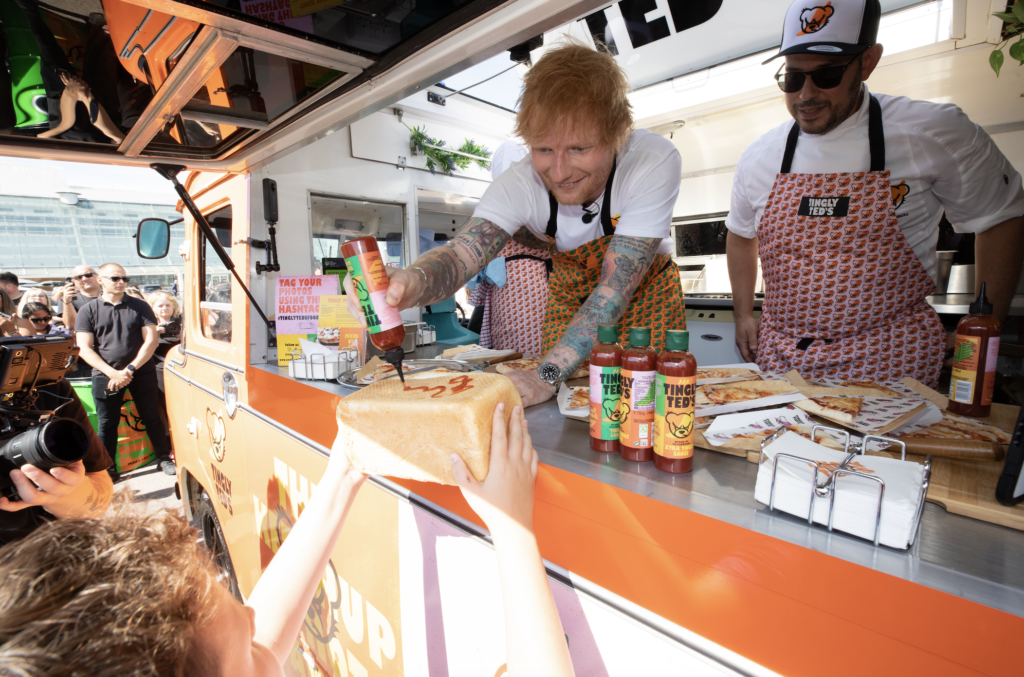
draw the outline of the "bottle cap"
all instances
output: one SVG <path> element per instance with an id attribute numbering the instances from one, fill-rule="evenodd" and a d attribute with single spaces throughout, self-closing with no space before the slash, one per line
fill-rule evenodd
<path id="1" fill-rule="evenodd" d="M 601 343 L 605 343 L 612 344 L 617 343 L 619 334 L 619 327 L 616 325 L 600 325 L 598 331 L 598 341 Z"/>
<path id="2" fill-rule="evenodd" d="M 688 351 L 689 339 L 688 331 L 684 330 L 667 330 L 666 346 L 666 350 L 677 351 Z"/>
<path id="3" fill-rule="evenodd" d="M 638 347 L 649 347 L 651 342 L 651 328 L 640 328 L 634 327 L 629 330 L 629 342 L 631 346 Z"/>
<path id="4" fill-rule="evenodd" d="M 982 282 L 980 291 L 978 296 L 974 302 L 969 305 L 969 314 L 991 315 L 993 311 L 993 305 L 986 299 L 986 283 Z"/>

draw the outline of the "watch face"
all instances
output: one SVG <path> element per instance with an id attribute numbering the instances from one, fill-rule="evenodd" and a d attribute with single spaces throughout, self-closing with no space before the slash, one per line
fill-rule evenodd
<path id="1" fill-rule="evenodd" d="M 550 364 L 542 364 L 539 369 L 538 373 L 541 379 L 542 380 L 550 384 L 554 384 L 559 380 L 560 372 L 557 366 Z"/>

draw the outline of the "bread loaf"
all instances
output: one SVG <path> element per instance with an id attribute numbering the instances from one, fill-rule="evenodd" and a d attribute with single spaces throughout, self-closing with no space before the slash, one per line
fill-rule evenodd
<path id="1" fill-rule="evenodd" d="M 449 458 L 452 453 L 460 455 L 477 481 L 485 479 L 489 467 L 491 432 L 494 409 L 499 402 L 504 402 L 506 425 L 515 406 L 521 406 L 520 396 L 511 381 L 505 376 L 480 372 L 449 373 L 429 378 L 410 379 L 404 385 L 397 379 L 389 379 L 369 386 L 341 400 L 337 409 L 340 443 L 356 468 L 371 474 L 456 485 Z"/>

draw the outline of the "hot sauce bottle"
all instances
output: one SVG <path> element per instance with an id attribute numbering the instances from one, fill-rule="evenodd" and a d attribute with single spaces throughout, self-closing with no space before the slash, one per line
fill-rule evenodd
<path id="1" fill-rule="evenodd" d="M 622 351 L 620 411 L 620 453 L 626 460 L 643 462 L 653 460 L 653 427 L 655 399 L 654 385 L 656 374 L 657 353 L 650 348 L 651 328 L 630 328 L 629 333 L 629 347 Z"/>
<path id="2" fill-rule="evenodd" d="M 657 374 L 655 383 L 654 466 L 666 472 L 678 474 L 690 472 L 692 467 L 695 412 L 696 372 L 697 365 L 694 356 L 688 352 L 688 331 L 671 330 L 667 331 L 666 348 L 657 359 Z"/>
<path id="3" fill-rule="evenodd" d="M 620 377 L 622 354 L 623 350 L 617 343 L 619 331 L 616 325 L 603 325 L 598 327 L 598 342 L 594 345 L 590 354 L 590 445 L 593 450 L 604 452 L 619 452 L 620 423 L 619 419 Z"/>
<path id="4" fill-rule="evenodd" d="M 384 359 L 396 369 L 400 379 L 404 384 L 404 373 L 402 367 L 404 352 L 401 345 L 405 338 L 405 330 L 398 309 L 387 305 L 386 296 L 389 280 L 376 239 L 372 237 L 361 237 L 341 244 L 341 253 L 346 262 L 360 306 L 364 315 L 371 342 L 384 353 Z"/>
<path id="5" fill-rule="evenodd" d="M 970 314 L 960 320 L 955 331 L 955 343 L 948 409 L 951 413 L 968 416 L 983 417 L 990 415 L 1001 332 L 1001 325 L 991 314 L 994 307 L 986 299 L 986 283 L 983 282 L 978 297 L 969 307 Z"/>

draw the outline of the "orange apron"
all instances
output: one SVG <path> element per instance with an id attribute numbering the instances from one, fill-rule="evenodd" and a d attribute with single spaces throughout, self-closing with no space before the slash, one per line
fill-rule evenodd
<path id="1" fill-rule="evenodd" d="M 872 97 L 869 103 L 870 172 L 840 174 L 790 174 L 799 131 L 795 122 L 789 135 L 783 162 L 758 226 L 758 247 L 766 288 L 758 338 L 757 363 L 762 369 L 783 372 L 796 368 L 804 378 L 894 380 L 908 375 L 933 388 L 937 387 L 947 337 L 937 314 L 924 300 L 936 287 L 898 227 L 886 165 L 880 104 Z"/>
<path id="2" fill-rule="evenodd" d="M 600 216 L 604 236 L 568 251 L 552 253 L 553 267 L 548 284 L 548 298 L 543 331 L 542 354 L 546 355 L 557 344 L 580 309 L 599 284 L 604 257 L 614 232 L 618 217 L 612 217 L 610 212 L 611 190 L 615 172 L 614 165 L 606 185 Z M 670 256 L 659 253 L 631 298 L 628 307 L 618 322 L 621 326 L 620 340 L 626 342 L 630 327 L 650 327 L 652 331 L 652 348 L 659 351 L 663 350 L 666 330 L 686 328 L 684 299 L 678 272 Z M 546 234 L 554 242 L 557 231 L 558 203 L 549 192 L 550 214 Z"/>

